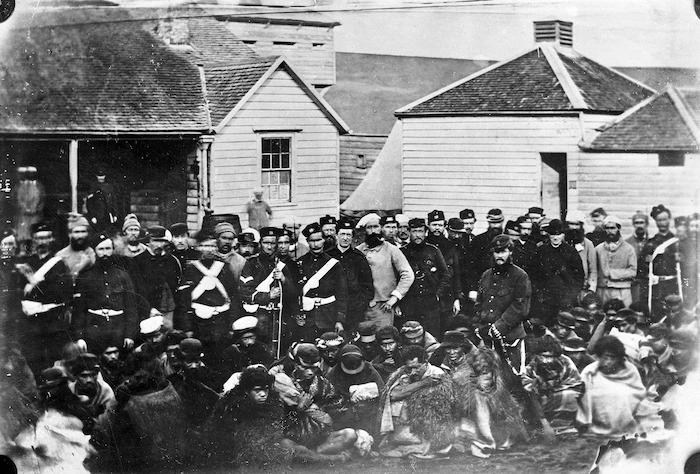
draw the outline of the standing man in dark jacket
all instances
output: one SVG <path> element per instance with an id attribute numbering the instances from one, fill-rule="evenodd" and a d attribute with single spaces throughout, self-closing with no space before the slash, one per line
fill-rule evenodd
<path id="1" fill-rule="evenodd" d="M 174 328 L 175 294 L 179 287 L 182 276 L 182 271 L 179 261 L 173 255 L 166 253 L 166 247 L 172 243 L 172 236 L 170 231 L 160 226 L 155 226 L 148 229 L 148 240 L 147 251 L 127 259 L 128 270 L 136 289 L 141 319 L 151 316 L 163 315 L 167 328 Z"/>
<path id="2" fill-rule="evenodd" d="M 677 265 L 680 261 L 679 239 L 670 231 L 671 211 L 662 204 L 652 207 L 651 216 L 655 221 L 658 231 L 656 235 L 648 240 L 640 255 L 643 260 L 647 286 L 642 286 L 641 296 L 648 305 L 650 288 L 652 292 L 651 301 L 651 312 L 653 321 L 657 322 L 663 315 L 663 302 L 667 295 L 680 293 L 678 277 L 678 270 Z M 651 272 L 648 271 L 651 264 Z"/>
<path id="3" fill-rule="evenodd" d="M 76 299 L 74 321 L 77 338 L 84 340 L 91 351 L 99 353 L 103 348 L 93 346 L 105 340 L 117 345 L 118 348 L 132 349 L 139 330 L 139 319 L 133 282 L 125 270 L 116 263 L 113 253 L 114 249 L 113 240 L 104 234 L 93 237 L 92 246 L 96 254 L 96 261 L 94 265 L 80 273 L 76 282 L 76 294 L 81 295 Z"/>
<path id="4" fill-rule="evenodd" d="M 240 291 L 243 303 L 244 313 L 258 317 L 258 336 L 263 344 L 270 344 L 272 340 L 277 338 L 277 334 L 273 334 L 275 319 L 279 317 L 282 310 L 282 320 L 285 321 L 292 318 L 294 309 L 285 304 L 289 298 L 296 299 L 298 295 L 297 287 L 289 267 L 277 258 L 277 240 L 281 233 L 280 229 L 269 227 L 261 229 L 261 250 L 258 255 L 250 258 L 246 263 L 240 276 Z"/>
<path id="5" fill-rule="evenodd" d="M 337 246 L 326 252 L 329 256 L 339 261 L 347 280 L 348 292 L 348 305 L 346 317 L 345 331 L 349 334 L 357 330 L 359 323 L 363 321 L 365 312 L 374 294 L 374 288 L 371 270 L 365 257 L 362 253 L 351 246 L 354 232 L 354 225 L 348 220 L 342 219 L 338 222 L 337 231 Z"/>
<path id="6" fill-rule="evenodd" d="M 214 254 L 207 252 L 198 260 L 194 262 L 186 268 L 184 278 L 186 285 L 183 291 L 190 297 L 185 299 L 189 304 L 187 320 L 183 322 L 181 329 L 192 332 L 197 339 L 203 344 L 206 357 L 205 362 L 214 372 L 219 373 L 222 369 L 222 356 L 226 346 L 226 338 L 233 322 L 240 316 L 240 309 L 241 305 L 238 288 L 238 283 L 232 269 L 225 260 Z"/>
<path id="7" fill-rule="evenodd" d="M 573 307 L 573 301 L 579 294 L 584 285 L 585 275 L 580 257 L 575 249 L 564 241 L 564 225 L 560 220 L 554 219 L 549 224 L 547 231 L 551 240 L 538 248 L 533 275 L 537 298 L 537 316 L 543 319 L 546 325 L 553 322 L 559 312 Z"/>
<path id="8" fill-rule="evenodd" d="M 439 249 L 443 256 L 448 270 L 450 284 L 446 293 L 441 303 L 441 314 L 440 316 L 441 328 L 446 327 L 447 321 L 452 315 L 460 311 L 461 307 L 461 301 L 463 297 L 461 286 L 459 259 L 457 248 L 450 239 L 445 236 L 445 226 L 446 222 L 444 213 L 439 210 L 434 210 L 428 214 L 428 233 L 426 242 L 435 246 Z"/>
<path id="9" fill-rule="evenodd" d="M 312 223 L 303 230 L 303 234 L 306 238 L 311 252 L 299 258 L 300 277 L 299 287 L 301 291 L 302 310 L 306 315 L 306 325 L 315 326 L 319 335 L 325 332 L 335 332 L 339 334 L 345 327 L 348 304 L 348 288 L 346 276 L 341 266 L 337 260 L 324 253 L 324 238 L 319 224 Z"/>
<path id="10" fill-rule="evenodd" d="M 475 261 L 476 257 L 475 236 L 473 232 L 476 220 L 475 214 L 472 209 L 464 209 L 458 214 L 464 225 L 464 233 L 461 239 L 461 248 L 459 258 L 460 262 L 461 284 L 462 291 L 465 296 L 464 305 L 462 312 L 468 315 L 473 315 L 473 309 L 476 298 L 479 282 L 481 275 L 478 271 Z"/>
<path id="11" fill-rule="evenodd" d="M 429 332 L 437 337 L 442 335 L 440 323 L 440 302 L 447 296 L 450 289 L 450 276 L 444 259 L 439 249 L 433 245 L 426 242 L 426 228 L 425 219 L 415 218 L 409 221 L 410 243 L 401 249 L 414 273 L 415 279 L 405 297 L 401 300 L 400 307 L 403 315 L 395 324 L 401 324 L 408 320 L 418 321 Z"/>
<path id="12" fill-rule="evenodd" d="M 507 356 L 516 370 L 522 369 L 521 365 L 524 361 L 522 342 L 525 335 L 523 324 L 529 313 L 532 291 L 529 277 L 525 271 L 512 263 L 512 257 L 513 245 L 509 237 L 501 235 L 495 237 L 491 243 L 490 248 L 493 258 L 493 265 L 483 273 L 480 282 L 476 306 L 480 327 L 478 332 L 486 343 L 492 344 L 502 356 Z"/>
<path id="13" fill-rule="evenodd" d="M 53 361 L 60 355 L 64 345 L 72 340 L 69 330 L 70 319 L 67 306 L 73 293 L 73 285 L 71 273 L 60 257 L 54 255 L 51 250 L 54 239 L 52 230 L 42 223 L 32 226 L 33 254 L 16 264 L 18 279 L 16 286 L 21 297 L 22 313 L 17 324 L 19 338 L 23 353 L 32 372 L 38 377 L 42 370 L 53 365 Z"/>

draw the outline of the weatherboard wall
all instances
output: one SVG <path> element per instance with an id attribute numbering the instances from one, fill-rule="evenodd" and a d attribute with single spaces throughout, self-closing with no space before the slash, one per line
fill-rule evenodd
<path id="1" fill-rule="evenodd" d="M 448 218 L 457 216 L 461 209 L 473 208 L 477 216 L 477 232 L 486 229 L 485 216 L 490 208 L 500 208 L 508 220 L 527 212 L 528 207 L 541 204 L 542 171 L 540 153 L 567 153 L 568 184 L 577 182 L 579 172 L 577 158 L 582 132 L 591 133 L 593 127 L 604 121 L 603 117 L 590 119 L 574 116 L 472 116 L 450 117 L 411 117 L 403 119 L 403 212 L 409 215 L 425 215 L 432 209 L 442 209 Z M 568 208 L 578 207 L 577 190 L 569 187 Z"/>
<path id="2" fill-rule="evenodd" d="M 686 154 L 684 166 L 659 166 L 659 154 L 621 153 L 589 153 L 582 151 L 579 154 L 579 171 L 578 194 L 579 204 L 582 209 L 589 211 L 597 207 L 602 207 L 610 214 L 618 216 L 623 222 L 623 234 L 628 236 L 632 232 L 631 217 L 638 209 L 648 215 L 654 205 L 663 204 L 671 210 L 674 216 L 687 215 L 700 210 L 700 154 Z"/>
<path id="3" fill-rule="evenodd" d="M 252 197 L 252 189 L 261 184 L 261 173 L 260 142 L 262 133 L 273 135 L 292 134 L 292 202 L 269 202 L 273 210 L 273 224 L 279 223 L 284 216 L 294 215 L 303 223 L 310 222 L 325 214 L 337 215 L 339 203 L 339 154 L 338 131 L 318 107 L 286 71 L 278 69 L 264 83 L 226 125 L 217 136 L 212 146 L 212 207 L 216 213 L 234 213 L 239 215 L 243 226 L 248 225 L 244 206 Z"/>
<path id="4" fill-rule="evenodd" d="M 316 87 L 325 87 L 336 83 L 335 62 L 334 35 L 333 28 L 325 27 L 271 24 L 236 21 L 225 22 L 226 27 L 259 55 L 263 57 L 284 55 L 297 72 Z"/>

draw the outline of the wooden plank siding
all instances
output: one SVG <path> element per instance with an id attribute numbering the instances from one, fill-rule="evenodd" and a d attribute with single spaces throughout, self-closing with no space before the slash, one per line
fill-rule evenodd
<path id="1" fill-rule="evenodd" d="M 258 54 L 263 57 L 284 55 L 295 70 L 310 83 L 318 87 L 326 87 L 336 83 L 335 66 L 334 34 L 332 28 L 315 26 L 271 25 L 256 23 L 230 21 L 224 23 L 227 28 Z M 276 44 L 274 42 L 294 43 L 294 45 Z"/>
<path id="2" fill-rule="evenodd" d="M 403 212 L 411 216 L 423 216 L 433 209 L 442 209 L 448 218 L 456 216 L 464 208 L 473 208 L 477 216 L 477 233 L 486 229 L 485 216 L 489 209 L 499 207 L 509 219 L 525 213 L 530 205 L 541 205 L 541 166 L 540 153 L 577 153 L 583 122 L 577 117 L 480 117 L 424 117 L 403 119 L 403 159 L 402 163 L 403 197 Z M 577 170 L 569 168 L 568 179 L 577 180 Z"/>
<path id="3" fill-rule="evenodd" d="M 310 222 L 325 214 L 338 215 L 339 195 L 338 130 L 286 71 L 278 69 L 258 90 L 216 137 L 212 147 L 212 207 L 216 213 L 234 213 L 239 215 L 243 227 L 247 227 L 247 216 L 244 205 L 252 198 L 252 189 L 261 184 L 260 134 L 253 130 L 281 130 L 270 134 L 286 135 L 285 130 L 301 130 L 293 134 L 292 148 L 292 202 L 270 202 L 273 212 L 273 224 L 281 222 L 283 216 L 294 215 L 304 223 Z"/>
<path id="4" fill-rule="evenodd" d="M 602 207 L 610 214 L 618 216 L 623 224 L 623 236 L 632 234 L 631 217 L 639 209 L 648 215 L 652 207 L 661 203 L 670 209 L 674 216 L 685 215 L 700 211 L 700 154 L 686 154 L 685 165 L 681 167 L 659 167 L 658 154 L 609 153 L 588 153 L 581 151 L 579 155 L 579 172 L 580 176 L 578 186 L 579 208 L 586 213 L 598 207 Z M 655 233 L 652 218 L 649 232 Z"/>
<path id="5" fill-rule="evenodd" d="M 388 136 L 380 135 L 361 135 L 352 134 L 340 136 L 340 201 L 341 203 L 347 199 L 357 187 L 369 170 L 379 154 Z M 358 157 L 360 154 L 364 155 L 366 165 L 364 168 L 358 167 Z"/>

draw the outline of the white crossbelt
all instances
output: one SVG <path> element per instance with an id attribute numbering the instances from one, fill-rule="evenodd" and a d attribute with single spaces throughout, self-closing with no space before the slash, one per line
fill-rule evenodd
<path id="1" fill-rule="evenodd" d="M 230 306 L 229 302 L 219 306 L 210 306 L 194 302 L 190 305 L 194 311 L 196 316 L 202 319 L 209 319 L 214 316 L 229 310 Z"/>
<path id="2" fill-rule="evenodd" d="M 25 315 L 29 316 L 33 316 L 45 313 L 55 308 L 64 306 L 64 304 L 51 303 L 45 304 L 29 300 L 21 300 L 21 306 L 23 311 Z"/>
<path id="3" fill-rule="evenodd" d="M 336 299 L 334 295 L 326 298 L 314 298 L 303 296 L 302 299 L 302 307 L 304 311 L 311 311 L 316 307 L 332 303 L 336 301 Z"/>
<path id="4" fill-rule="evenodd" d="M 92 314 L 105 317 L 108 321 L 110 317 L 119 316 L 124 314 L 124 310 L 116 310 L 105 308 L 100 309 L 88 309 L 87 311 Z"/>
<path id="5" fill-rule="evenodd" d="M 251 303 L 243 303 L 243 307 L 246 312 L 253 314 L 259 309 L 260 305 L 255 303 L 254 300 L 257 293 L 269 293 L 271 289 L 271 285 L 274 278 L 274 271 L 278 270 L 282 271 L 286 265 L 282 261 L 278 261 L 273 270 L 265 279 L 258 284 L 255 291 L 251 297 Z M 274 309 L 272 304 L 269 304 L 266 309 Z M 240 278 L 243 283 L 247 283 L 242 275 Z"/>

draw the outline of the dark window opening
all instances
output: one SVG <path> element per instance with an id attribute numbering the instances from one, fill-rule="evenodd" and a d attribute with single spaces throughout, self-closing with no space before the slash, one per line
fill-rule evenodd
<path id="1" fill-rule="evenodd" d="M 659 154 L 659 166 L 662 167 L 680 166 L 684 166 L 685 162 L 685 153 L 681 152 L 663 152 Z"/>

